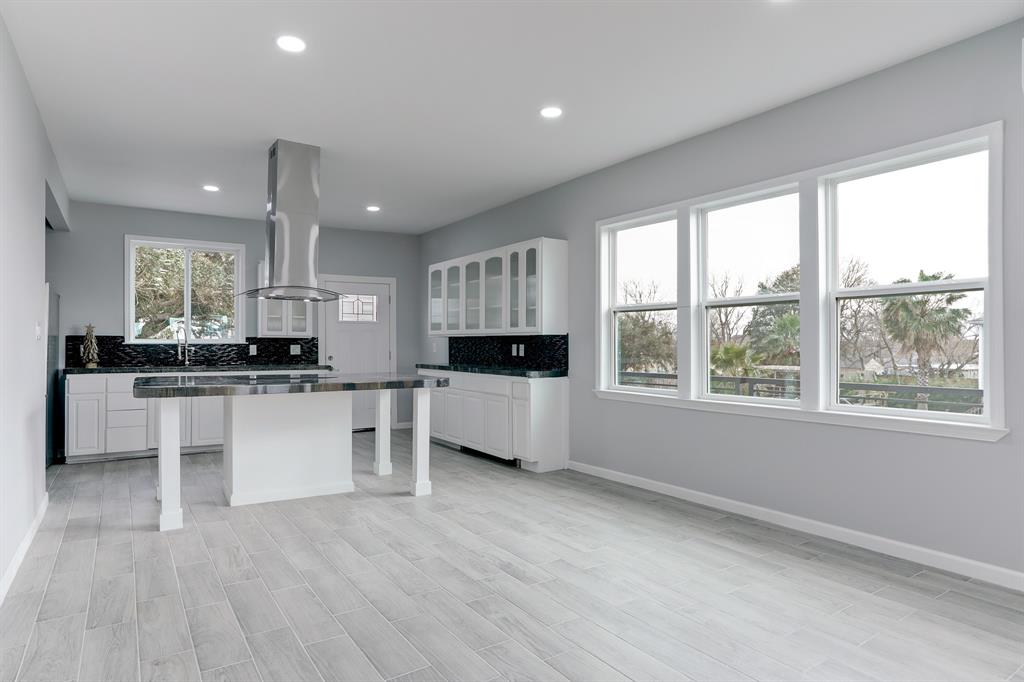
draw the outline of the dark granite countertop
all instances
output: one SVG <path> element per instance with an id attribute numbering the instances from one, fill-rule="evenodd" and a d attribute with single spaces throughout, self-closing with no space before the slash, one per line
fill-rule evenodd
<path id="1" fill-rule="evenodd" d="M 148 374 L 153 373 L 200 373 L 204 372 L 237 373 L 264 371 L 298 372 L 307 371 L 329 371 L 333 369 L 330 365 L 302 364 L 289 365 L 283 364 L 248 364 L 246 365 L 208 365 L 176 366 L 150 366 L 132 367 L 126 366 L 87 368 L 73 367 L 62 370 L 66 374 L 128 373 Z"/>
<path id="2" fill-rule="evenodd" d="M 428 377 L 410 374 L 385 373 L 351 374 L 322 373 L 285 375 L 281 374 L 253 375 L 237 374 L 217 376 L 139 377 L 134 380 L 133 394 L 137 398 L 160 398 L 257 395 L 371 390 L 395 390 L 400 389 L 446 387 L 450 381 L 443 377 Z"/>
<path id="3" fill-rule="evenodd" d="M 568 373 L 567 369 L 536 369 L 512 367 L 502 367 L 478 365 L 456 364 L 439 364 L 417 363 L 416 368 L 422 369 L 483 374 L 531 378 L 549 378 L 566 377 Z"/>

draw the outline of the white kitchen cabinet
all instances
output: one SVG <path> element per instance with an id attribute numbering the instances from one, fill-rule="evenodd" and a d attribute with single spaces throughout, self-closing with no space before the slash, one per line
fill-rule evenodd
<path id="1" fill-rule="evenodd" d="M 428 335 L 483 334 L 565 334 L 568 329 L 568 241 L 540 238 L 435 264 L 428 268 Z"/>
<path id="2" fill-rule="evenodd" d="M 302 301 L 263 300 L 257 300 L 259 326 L 258 337 L 275 337 L 307 338 L 312 336 L 311 322 L 312 316 L 312 303 Z M 261 286 L 269 286 L 264 263 L 262 260 L 258 267 L 258 278 Z"/>
<path id="3" fill-rule="evenodd" d="M 523 468 L 539 473 L 566 468 L 568 460 L 568 379 L 564 377 L 531 379 L 527 378 L 421 369 L 420 374 L 449 378 L 449 388 L 432 390 L 432 437 L 506 459 L 519 459 Z"/>
<path id="4" fill-rule="evenodd" d="M 66 401 L 66 454 L 70 456 L 80 456 L 101 454 L 105 451 L 106 393 L 86 393 L 74 394 L 69 392 Z"/>
<path id="5" fill-rule="evenodd" d="M 192 446 L 202 446 L 219 445 L 224 442 L 224 397 L 218 396 L 214 397 L 195 397 L 190 399 L 191 418 L 190 429 Z"/>

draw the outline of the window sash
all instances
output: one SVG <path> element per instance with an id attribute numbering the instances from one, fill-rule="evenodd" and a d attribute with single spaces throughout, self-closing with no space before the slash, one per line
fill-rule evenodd
<path id="1" fill-rule="evenodd" d="M 243 343 L 245 338 L 244 301 L 238 295 L 242 290 L 245 246 L 238 244 L 167 238 L 156 239 L 131 235 L 126 235 L 125 282 L 125 343 L 136 344 L 177 344 L 176 339 L 154 339 L 136 338 L 135 333 L 136 291 L 135 273 L 136 255 L 138 248 L 172 249 L 181 250 L 184 255 L 184 340 L 193 345 L 204 344 Z M 230 338 L 206 339 L 194 338 L 192 330 L 192 255 L 196 252 L 208 252 L 229 253 L 234 256 L 234 332 Z"/>
<path id="2" fill-rule="evenodd" d="M 610 311 L 611 364 L 610 371 L 611 385 L 617 389 L 621 390 L 651 393 L 658 395 L 672 395 L 677 394 L 681 386 L 679 365 L 683 362 L 679 352 L 679 321 L 680 309 L 676 303 L 667 303 L 665 304 L 634 306 L 615 306 Z M 662 388 L 624 384 L 619 382 L 619 371 L 618 367 L 619 353 L 618 315 L 622 313 L 634 313 L 637 312 L 677 312 L 677 337 L 676 360 L 677 367 L 676 378 L 677 386 L 667 386 Z"/>

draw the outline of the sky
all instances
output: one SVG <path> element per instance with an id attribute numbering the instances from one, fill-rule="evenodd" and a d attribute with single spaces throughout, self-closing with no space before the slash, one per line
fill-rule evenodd
<path id="1" fill-rule="evenodd" d="M 988 151 L 981 151 L 940 161 L 839 183 L 837 189 L 837 259 L 841 267 L 855 257 L 868 265 L 869 274 L 877 283 L 888 284 L 900 278 L 916 279 L 918 271 L 952 273 L 958 278 L 987 277 Z M 799 262 L 799 203 L 796 193 L 708 211 L 708 274 L 743 280 L 742 295 L 756 294 L 758 282 L 767 280 Z M 617 232 L 617 291 L 622 292 L 622 283 L 629 280 L 656 283 L 660 301 L 676 300 L 676 221 L 667 221 Z"/>

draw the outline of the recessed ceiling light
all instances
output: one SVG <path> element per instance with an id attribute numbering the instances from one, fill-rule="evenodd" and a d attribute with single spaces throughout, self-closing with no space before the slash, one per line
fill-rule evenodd
<path id="1" fill-rule="evenodd" d="M 210 184 L 202 185 L 202 189 L 208 192 L 218 192 L 221 190 L 218 186 Z"/>
<path id="2" fill-rule="evenodd" d="M 555 119 L 561 117 L 563 113 L 563 111 L 560 107 L 551 105 L 543 107 L 539 112 L 542 117 L 548 119 Z"/>
<path id="3" fill-rule="evenodd" d="M 367 211 L 373 213 L 378 212 L 381 210 L 380 206 L 376 205 L 369 205 L 365 207 Z"/>
<path id="4" fill-rule="evenodd" d="M 306 49 L 306 45 L 305 41 L 298 37 L 289 35 L 283 35 L 277 38 L 276 43 L 279 48 L 287 52 L 297 53 L 302 52 Z"/>

